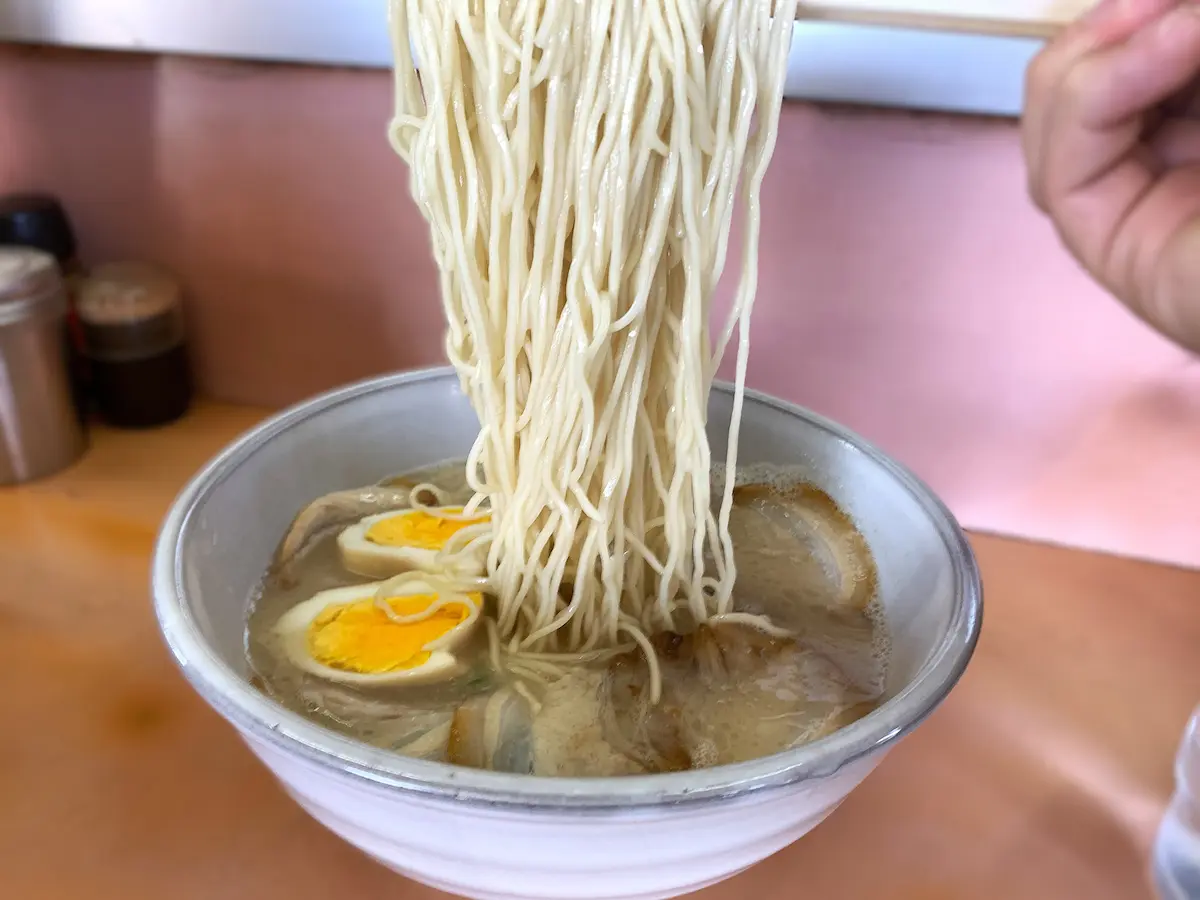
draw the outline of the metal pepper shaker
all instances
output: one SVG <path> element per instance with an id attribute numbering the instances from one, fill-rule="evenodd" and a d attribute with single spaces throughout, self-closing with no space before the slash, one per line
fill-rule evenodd
<path id="1" fill-rule="evenodd" d="M 68 354 L 69 368 L 76 403 L 81 419 L 86 421 L 90 406 L 86 365 L 83 355 L 82 338 L 73 306 L 74 286 L 84 271 L 77 257 L 75 234 L 63 205 L 54 196 L 32 193 L 21 193 L 0 197 L 0 245 L 23 246 L 43 251 L 55 257 L 66 286 L 68 305 L 67 323 L 70 346 Z"/>
<path id="2" fill-rule="evenodd" d="M 65 287 L 55 259 L 47 253 L 27 248 L 0 246 L 0 485 L 16 484 L 51 475 L 74 462 L 86 448 L 86 436 L 73 400 L 65 335 L 68 305 Z"/>

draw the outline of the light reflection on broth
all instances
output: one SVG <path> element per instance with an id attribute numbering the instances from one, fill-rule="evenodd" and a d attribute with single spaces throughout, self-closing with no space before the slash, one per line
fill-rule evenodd
<path id="1" fill-rule="evenodd" d="M 828 497 L 791 470 L 754 467 L 740 472 L 730 523 L 738 569 L 736 613 L 765 615 L 789 636 L 775 636 L 731 619 L 652 637 L 663 684 L 661 700 L 651 702 L 647 658 L 635 649 L 600 662 L 546 668 L 519 678 L 492 668 L 485 628 L 477 628 L 452 650 L 459 666 L 452 678 L 416 684 L 350 684 L 319 676 L 296 665 L 288 654 L 297 652 L 276 630 L 281 617 L 320 592 L 369 582 L 345 569 L 337 546 L 339 532 L 368 516 L 405 508 L 411 487 L 431 481 L 458 504 L 469 499 L 460 461 L 387 481 L 378 487 L 331 495 L 304 511 L 286 537 L 254 601 L 247 632 L 247 651 L 256 686 L 275 700 L 315 722 L 372 745 L 413 756 L 480 768 L 550 776 L 615 776 L 674 771 L 747 761 L 815 740 L 866 715 L 878 704 L 884 685 L 889 638 L 877 601 L 876 569 L 862 535 Z M 494 604 L 485 599 L 482 616 L 494 615 Z"/>

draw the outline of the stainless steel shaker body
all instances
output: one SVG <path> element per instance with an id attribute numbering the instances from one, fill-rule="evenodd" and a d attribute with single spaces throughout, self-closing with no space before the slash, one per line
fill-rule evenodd
<path id="1" fill-rule="evenodd" d="M 68 306 L 65 287 L 53 256 L 27 248 L 0 246 L 0 485 L 11 485 L 52 475 L 77 460 L 86 447 L 86 435 L 71 392 L 65 323 Z"/>

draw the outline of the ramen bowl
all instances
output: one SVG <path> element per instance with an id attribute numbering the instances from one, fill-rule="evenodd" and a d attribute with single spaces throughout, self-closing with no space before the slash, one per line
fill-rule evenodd
<path id="1" fill-rule="evenodd" d="M 746 395 L 740 441 L 742 461 L 797 466 L 852 518 L 872 549 L 892 645 L 884 703 L 863 719 L 813 743 L 752 762 L 679 773 L 618 778 L 543 778 L 467 769 L 395 755 L 333 733 L 281 707 L 251 686 L 243 647 L 249 598 L 295 512 L 317 496 L 466 454 L 479 426 L 452 370 L 444 369 L 374 379 L 318 397 L 286 411 L 239 438 L 203 469 L 178 497 L 163 524 L 153 564 L 153 595 L 161 630 L 182 672 L 200 695 L 231 723 L 297 802 L 325 826 L 377 860 L 417 881 L 470 898 L 665 898 L 687 893 L 731 876 L 795 841 L 823 820 L 878 765 L 889 749 L 921 723 L 954 687 L 972 655 L 981 625 L 982 601 L 978 572 L 967 541 L 949 512 L 920 481 L 865 442 L 824 418 L 754 392 Z M 722 457 L 734 392 L 720 384 L 712 392 L 709 418 L 715 458 Z"/>

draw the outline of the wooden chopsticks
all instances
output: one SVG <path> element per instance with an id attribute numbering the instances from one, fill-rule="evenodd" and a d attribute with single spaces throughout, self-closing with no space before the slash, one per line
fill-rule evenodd
<path id="1" fill-rule="evenodd" d="M 891 28 L 946 31 L 990 36 L 1044 40 L 1054 37 L 1067 23 L 1045 19 L 1028 19 L 979 18 L 967 16 L 864 8 L 853 6 L 840 6 L 834 1 L 818 3 L 802 2 L 798 9 L 797 21 L 817 21 Z"/>

